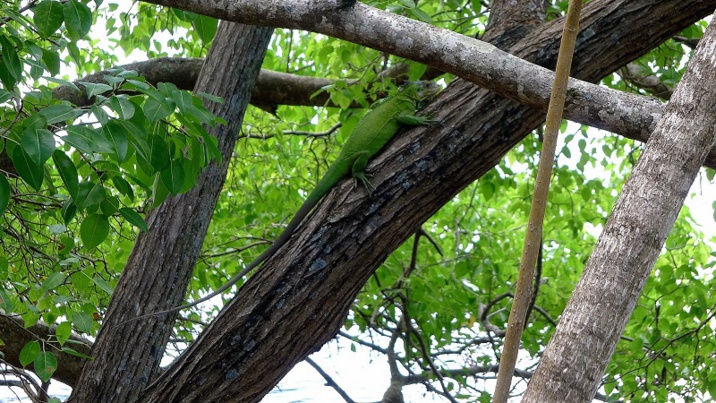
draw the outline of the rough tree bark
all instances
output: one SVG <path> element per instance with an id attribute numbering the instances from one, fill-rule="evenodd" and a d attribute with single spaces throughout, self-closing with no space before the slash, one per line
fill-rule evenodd
<path id="1" fill-rule="evenodd" d="M 204 170 L 191 191 L 168 200 L 146 217 L 151 232 L 139 236 L 125 267 L 92 350 L 93 361 L 87 362 L 68 402 L 133 402 L 156 373 L 171 332 L 176 313 L 147 321 L 126 321 L 142 314 L 170 308 L 181 304 L 218 198 L 223 185 L 238 133 L 251 92 L 273 30 L 269 28 L 252 27 L 222 22 L 195 89 L 223 97 L 226 102 L 222 105 L 211 103 L 207 106 L 213 113 L 224 118 L 229 124 L 208 129 L 218 140 L 223 159 L 220 164 L 212 163 Z"/>
<path id="2" fill-rule="evenodd" d="M 197 340 L 142 397 L 142 401 L 256 401 L 266 394 L 293 365 L 332 337 L 340 327 L 354 297 L 379 264 L 425 220 L 456 193 L 494 166 L 506 152 L 543 121 L 543 114 L 458 80 L 427 109 L 441 124 L 409 131 L 395 140 L 391 147 L 373 161 L 377 190 L 371 199 L 346 180 L 328 196 L 281 251 L 264 264 L 264 268 L 248 282 Z M 589 81 L 595 81 L 637 57 L 711 11 L 716 2 L 642 1 L 593 1 L 586 7 L 574 67 L 575 75 Z M 559 24 L 550 23 L 512 48 L 517 55 L 542 65 L 553 65 L 558 46 Z M 227 13 L 225 18 L 235 18 L 235 14 Z"/>
<path id="3" fill-rule="evenodd" d="M 523 402 L 590 402 L 600 384 L 601 378 L 660 252 L 709 149 L 713 146 L 716 132 L 716 26 L 714 19 L 699 44 L 685 74 L 674 92 L 662 118 L 645 147 L 611 214 L 544 354 L 537 370 L 530 382 Z"/>

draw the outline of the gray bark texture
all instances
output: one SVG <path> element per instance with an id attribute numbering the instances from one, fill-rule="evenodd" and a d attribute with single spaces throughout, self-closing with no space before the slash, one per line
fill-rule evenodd
<path id="1" fill-rule="evenodd" d="M 590 402 L 601 382 L 602 376 L 661 250 L 708 150 L 713 146 L 716 131 L 716 25 L 712 22 L 696 50 L 687 70 L 672 96 L 663 116 L 645 147 L 611 214 L 554 334 L 529 385 L 523 402 Z"/>

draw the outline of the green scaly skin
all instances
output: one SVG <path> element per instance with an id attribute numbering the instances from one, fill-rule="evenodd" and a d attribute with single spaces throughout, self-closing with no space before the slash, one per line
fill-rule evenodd
<path id="1" fill-rule="evenodd" d="M 140 316 L 133 320 L 177 311 L 196 306 L 224 292 L 280 249 L 291 237 L 299 225 L 322 199 L 341 179 L 349 174 L 361 182 L 371 191 L 372 187 L 365 175 L 364 170 L 369 160 L 386 145 L 402 126 L 428 125 L 432 120 L 414 115 L 417 109 L 418 102 L 426 100 L 438 92 L 439 86 L 431 82 L 415 82 L 405 87 L 401 93 L 381 103 L 360 120 L 347 140 L 338 157 L 312 191 L 278 238 L 259 256 L 215 291 L 195 301 L 181 306 Z"/>

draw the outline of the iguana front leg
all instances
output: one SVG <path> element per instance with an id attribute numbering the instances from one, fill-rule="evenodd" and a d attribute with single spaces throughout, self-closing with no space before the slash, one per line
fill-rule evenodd
<path id="1" fill-rule="evenodd" d="M 395 118 L 398 123 L 403 126 L 424 126 L 436 122 L 435 120 L 432 120 L 426 117 L 418 116 L 411 114 L 406 111 L 396 116 Z"/>
<path id="2" fill-rule="evenodd" d="M 375 189 L 369 180 L 369 175 L 366 174 L 365 169 L 372 155 L 366 151 L 361 151 L 353 154 L 353 161 L 351 173 L 354 178 L 359 181 L 372 193 Z M 417 116 L 406 111 L 404 111 L 393 118 L 402 126 L 419 126 L 428 125 L 436 121 L 425 117 Z"/>
<path id="3" fill-rule="evenodd" d="M 365 169 L 370 158 L 370 154 L 366 151 L 362 151 L 355 154 L 354 159 L 352 166 L 352 175 L 356 180 L 361 182 L 365 186 L 367 190 L 371 193 L 375 190 L 374 186 L 370 182 L 368 177 L 366 174 Z"/>

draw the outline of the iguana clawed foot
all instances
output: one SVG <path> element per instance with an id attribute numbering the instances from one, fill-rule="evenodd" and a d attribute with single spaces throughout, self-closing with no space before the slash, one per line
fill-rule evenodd
<path id="1" fill-rule="evenodd" d="M 375 188 L 370 181 L 371 178 L 372 180 L 372 175 L 369 174 L 363 171 L 363 172 L 358 173 L 354 173 L 354 175 L 353 175 L 355 179 L 354 188 L 357 187 L 359 182 L 367 189 L 370 194 L 372 194 L 375 189 Z"/>

